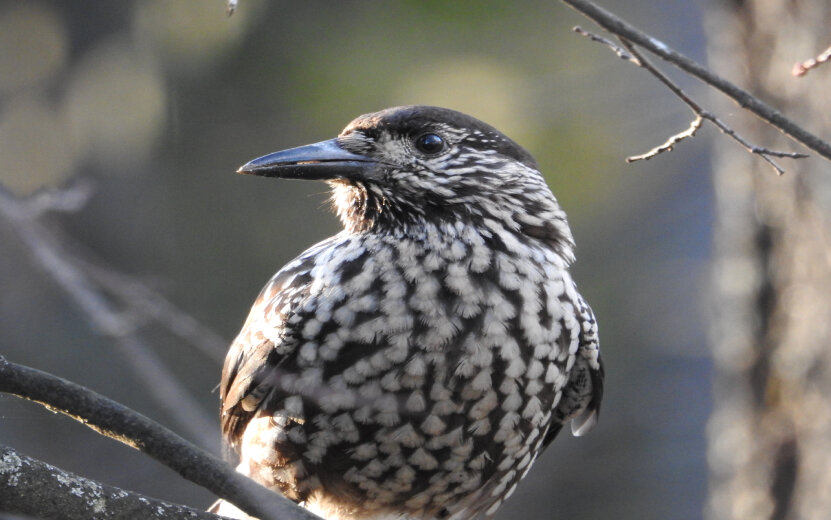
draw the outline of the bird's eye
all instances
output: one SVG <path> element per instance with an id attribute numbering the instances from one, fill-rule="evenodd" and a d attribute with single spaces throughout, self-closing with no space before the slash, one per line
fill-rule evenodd
<path id="1" fill-rule="evenodd" d="M 438 153 L 444 149 L 445 143 L 442 137 L 433 133 L 429 133 L 419 136 L 415 141 L 415 146 L 422 153 L 430 155 Z"/>

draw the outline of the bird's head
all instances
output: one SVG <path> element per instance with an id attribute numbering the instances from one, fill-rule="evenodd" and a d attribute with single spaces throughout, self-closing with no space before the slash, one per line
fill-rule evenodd
<path id="1" fill-rule="evenodd" d="M 381 230 L 410 234 L 431 224 L 447 230 L 461 224 L 479 225 L 484 232 L 500 238 L 503 233 L 518 234 L 540 241 L 557 251 L 567 263 L 573 259 L 573 240 L 565 215 L 538 170 L 537 163 L 527 151 L 490 125 L 457 111 L 429 106 L 403 106 L 361 116 L 350 123 L 337 138 L 270 154 L 251 161 L 240 168 L 237 172 L 278 178 L 324 180 L 333 187 L 333 200 L 337 212 L 347 230 L 354 232 Z"/>

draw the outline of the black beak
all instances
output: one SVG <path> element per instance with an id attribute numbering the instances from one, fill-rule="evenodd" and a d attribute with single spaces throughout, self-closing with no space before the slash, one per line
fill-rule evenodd
<path id="1" fill-rule="evenodd" d="M 367 156 L 352 153 L 342 148 L 336 139 L 317 143 L 277 152 L 252 160 L 238 169 L 237 173 L 289 179 L 321 180 L 365 178 L 378 164 Z"/>

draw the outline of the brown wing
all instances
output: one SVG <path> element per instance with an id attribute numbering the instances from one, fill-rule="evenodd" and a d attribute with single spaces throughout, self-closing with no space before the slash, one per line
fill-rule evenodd
<path id="1" fill-rule="evenodd" d="M 220 386 L 221 403 L 220 420 L 224 440 L 233 451 L 238 451 L 238 443 L 246 426 L 265 398 L 272 390 L 270 383 L 282 364 L 295 352 L 298 342 L 291 318 L 308 293 L 311 278 L 309 273 L 313 265 L 312 255 L 304 255 L 279 271 L 260 292 L 241 331 L 232 344 L 225 359 Z"/>

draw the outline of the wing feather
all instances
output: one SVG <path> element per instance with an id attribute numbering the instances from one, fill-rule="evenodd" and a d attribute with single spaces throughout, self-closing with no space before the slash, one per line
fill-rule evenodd
<path id="1" fill-rule="evenodd" d="M 547 447 L 555 438 L 566 422 L 571 421 L 572 435 L 579 436 L 586 434 L 596 424 L 603 395 L 604 369 L 599 350 L 599 341 L 596 321 L 592 310 L 578 294 L 576 304 L 580 322 L 579 343 L 574 364 L 565 387 L 562 391 L 562 396 L 555 410 L 554 419 L 543 442 L 543 448 Z"/>
<path id="2" fill-rule="evenodd" d="M 308 295 L 311 282 L 310 272 L 314 263 L 309 254 L 305 254 L 278 272 L 264 287 L 257 298 L 241 331 L 232 344 L 226 357 L 220 385 L 221 407 L 220 421 L 224 439 L 233 450 L 238 450 L 238 442 L 246 426 L 271 390 L 269 382 L 274 380 L 270 377 L 297 348 L 297 334 L 290 319 Z"/>

